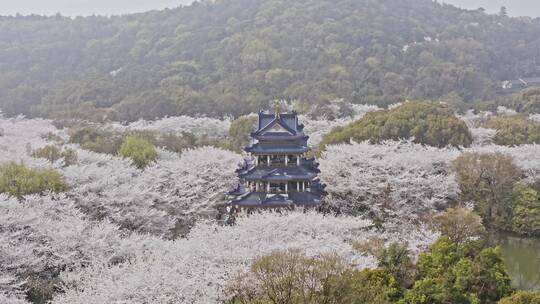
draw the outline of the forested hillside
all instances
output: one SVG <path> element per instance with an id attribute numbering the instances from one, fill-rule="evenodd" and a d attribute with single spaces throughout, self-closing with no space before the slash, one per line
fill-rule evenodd
<path id="1" fill-rule="evenodd" d="M 147 119 L 169 115 L 238 115 L 257 111 L 276 98 L 295 99 L 308 104 L 321 104 L 339 97 L 354 103 L 385 105 L 408 99 L 440 99 L 461 104 L 495 100 L 497 81 L 516 77 L 538 75 L 540 58 L 540 19 L 514 18 L 486 14 L 481 11 L 466 11 L 427 0 L 217 0 L 200 2 L 183 8 L 115 17 L 92 17 L 72 19 L 60 16 L 47 18 L 38 16 L 0 17 L 0 107 L 8 116 L 20 113 L 33 116 L 126 120 Z"/>

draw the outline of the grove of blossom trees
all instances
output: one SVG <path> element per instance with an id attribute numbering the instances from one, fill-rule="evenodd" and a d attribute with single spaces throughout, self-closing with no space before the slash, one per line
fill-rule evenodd
<path id="1" fill-rule="evenodd" d="M 227 202 L 226 193 L 237 183 L 235 171 L 243 156 L 234 152 L 213 147 L 202 147 L 184 151 L 180 154 L 158 149 L 158 160 L 144 170 L 137 169 L 130 161 L 117 156 L 90 152 L 68 142 L 68 130 L 55 128 L 51 120 L 0 117 L 0 163 L 14 161 L 33 168 L 55 168 L 69 185 L 69 191 L 60 194 L 46 193 L 27 196 L 20 200 L 0 193 L 0 303 L 27 303 L 25 292 L 30 287 L 56 290 L 51 303 L 216 303 L 229 299 L 224 288 L 228 280 L 247 268 L 252 260 L 275 250 L 298 248 L 313 256 L 325 253 L 337 253 L 359 269 L 375 267 L 375 257 L 353 249 L 355 243 L 378 239 L 386 243 L 405 242 L 414 254 L 424 250 L 439 236 L 426 224 L 420 224 L 423 215 L 441 210 L 458 197 L 459 190 L 451 162 L 463 152 L 500 152 L 511 155 L 530 181 L 540 178 L 540 145 L 504 147 L 491 144 L 489 139 L 495 131 L 481 128 L 481 122 L 489 113 L 468 113 L 461 117 L 476 135 L 474 144 L 466 149 L 426 147 L 406 140 L 372 145 L 364 142 L 329 146 L 320 158 L 321 179 L 327 186 L 327 208 L 341 214 L 294 211 L 290 212 L 262 212 L 238 218 L 235 226 L 222 226 L 216 220 L 220 209 Z M 111 124 L 112 128 L 179 133 L 185 131 L 206 135 L 226 136 L 231 121 L 202 118 L 172 117 L 153 122 L 138 121 L 129 125 Z M 312 138 L 311 145 L 316 147 L 322 136 L 332 128 L 349 122 L 376 107 L 357 107 L 350 118 L 340 118 L 330 121 L 301 118 Z M 77 163 L 67 165 L 60 160 L 54 163 L 32 156 L 32 150 L 54 144 L 77 152 Z M 380 228 L 368 218 L 384 213 L 390 217 Z"/>
<path id="2" fill-rule="evenodd" d="M 214 303 L 224 298 L 223 289 L 228 277 L 246 268 L 249 260 L 277 249 L 301 248 L 311 255 L 334 252 L 346 257 L 350 262 L 360 268 L 375 266 L 375 258 L 357 253 L 352 247 L 353 241 L 363 241 L 375 237 L 389 242 L 406 241 L 413 252 L 420 252 L 437 237 L 435 233 L 410 225 L 395 227 L 390 226 L 382 233 L 367 229 L 369 221 L 351 217 L 336 217 L 313 213 L 294 212 L 282 215 L 277 213 L 265 213 L 249 217 L 240 218 L 235 226 L 217 226 L 211 222 L 201 222 L 194 227 L 187 238 L 174 241 L 170 241 L 154 236 L 126 232 L 106 221 L 93 221 L 86 218 L 83 213 L 77 210 L 71 200 L 63 196 L 31 196 L 22 204 L 3 195 L 0 206 L 0 240 L 0 271 L 5 275 L 22 278 L 37 276 L 53 277 L 56 272 L 62 272 L 55 282 L 65 293 L 54 298 L 54 303 L 75 303 L 147 302 L 160 303 Z M 11 297 L 17 298 L 16 280 L 12 285 L 2 286 L 2 292 Z"/>
<path id="3" fill-rule="evenodd" d="M 221 120 L 212 118 L 202 117 L 176 116 L 178 117 L 167 117 L 154 121 L 141 120 L 127 124 L 127 125 L 116 123 L 110 123 L 109 126 L 115 129 L 122 130 L 144 130 L 164 132 L 171 132 L 175 133 L 188 132 L 197 135 L 206 135 L 218 137 L 222 137 L 226 136 L 231 122 L 230 118 Z"/>
<path id="4" fill-rule="evenodd" d="M 458 193 L 458 186 L 451 172 L 449 162 L 457 156 L 459 152 L 453 149 L 441 149 L 415 144 L 411 142 L 385 142 L 380 145 L 372 145 L 365 142 L 348 145 L 336 145 L 328 147 L 321 160 L 321 180 L 326 183 L 329 194 L 326 200 L 332 206 L 348 214 L 358 214 L 363 213 L 367 210 L 382 210 L 405 216 L 418 216 L 421 212 L 444 208 L 448 202 L 456 198 Z"/>

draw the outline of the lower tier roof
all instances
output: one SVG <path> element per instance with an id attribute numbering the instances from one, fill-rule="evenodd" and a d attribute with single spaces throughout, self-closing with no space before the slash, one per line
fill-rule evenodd
<path id="1" fill-rule="evenodd" d="M 300 181 L 309 181 L 313 179 L 317 176 L 316 172 L 310 168 L 306 168 L 302 166 L 273 167 L 261 166 L 257 166 L 246 172 L 240 175 L 240 177 L 246 180 L 251 181 L 266 181 L 273 182 Z"/>
<path id="2" fill-rule="evenodd" d="M 317 206 L 322 203 L 322 199 L 320 195 L 310 192 L 294 192 L 287 195 L 277 194 L 255 193 L 248 193 L 232 201 L 233 206 L 245 207 L 268 208 L 299 206 Z"/>

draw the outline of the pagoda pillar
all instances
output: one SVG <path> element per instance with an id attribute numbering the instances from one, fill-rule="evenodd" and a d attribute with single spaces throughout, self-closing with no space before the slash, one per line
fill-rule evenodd
<path id="1" fill-rule="evenodd" d="M 267 193 L 270 193 L 270 182 L 267 182 L 267 188 L 266 186 L 267 190 Z"/>
<path id="2" fill-rule="evenodd" d="M 297 191 L 300 192 L 300 183 L 301 182 L 297 181 Z"/>
<path id="3" fill-rule="evenodd" d="M 258 191 L 259 193 L 260 183 L 259 182 L 256 182 L 255 188 L 257 189 L 255 189 L 257 193 Z"/>
<path id="4" fill-rule="evenodd" d="M 305 192 L 305 182 L 302 182 L 302 191 Z"/>
<path id="5" fill-rule="evenodd" d="M 298 156 L 297 157 L 297 166 L 300 166 L 300 158 L 302 157 Z"/>
<path id="6" fill-rule="evenodd" d="M 271 159 L 270 155 L 267 155 L 267 165 L 270 166 L 271 164 Z"/>
<path id="7" fill-rule="evenodd" d="M 285 155 L 285 166 L 289 165 L 288 164 L 288 160 L 289 161 L 288 155 Z"/>
<path id="8" fill-rule="evenodd" d="M 285 193 L 288 193 L 288 182 L 286 182 L 285 185 Z"/>

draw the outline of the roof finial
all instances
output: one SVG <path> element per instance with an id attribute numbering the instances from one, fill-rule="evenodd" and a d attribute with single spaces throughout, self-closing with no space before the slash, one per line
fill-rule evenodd
<path id="1" fill-rule="evenodd" d="M 275 101 L 274 107 L 275 113 L 275 117 L 279 119 L 280 117 L 280 106 L 278 101 Z"/>

